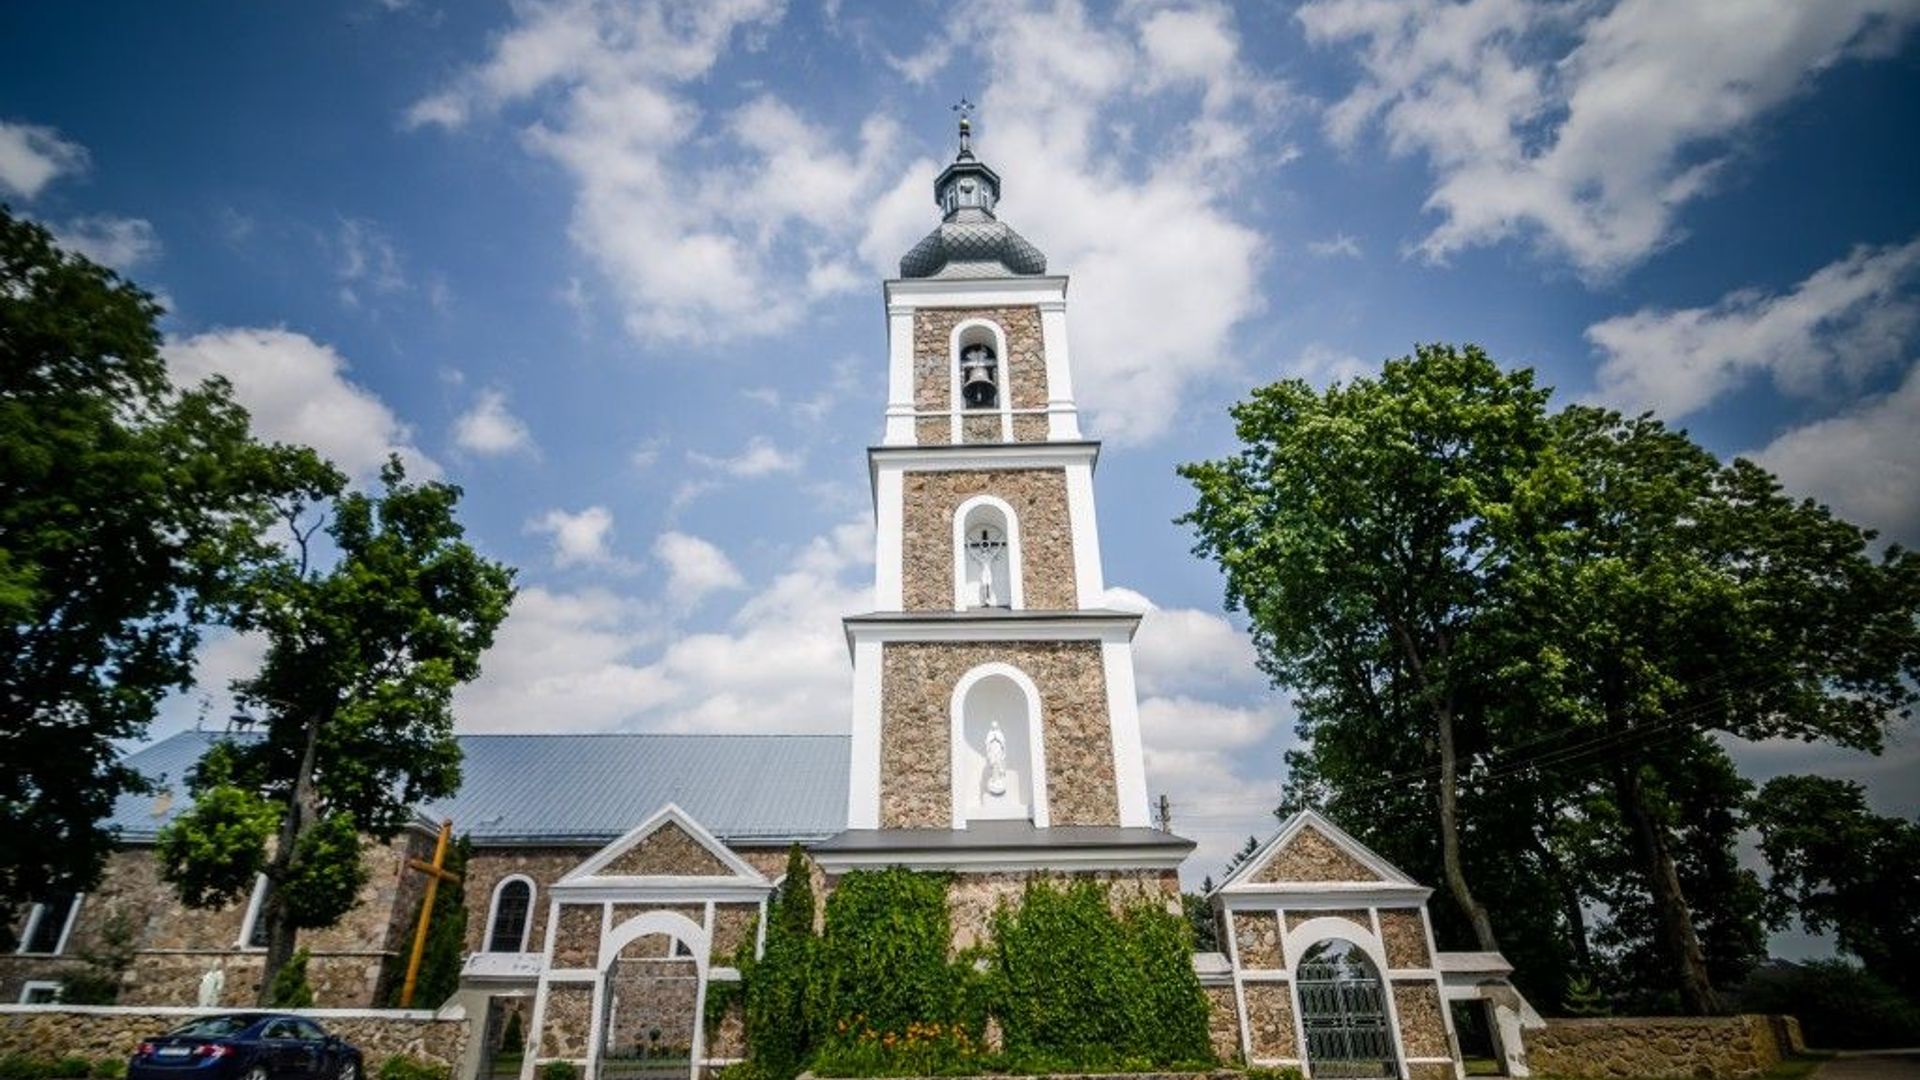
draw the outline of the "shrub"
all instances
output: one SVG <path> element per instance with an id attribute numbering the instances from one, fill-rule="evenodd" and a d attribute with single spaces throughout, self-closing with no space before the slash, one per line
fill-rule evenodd
<path id="1" fill-rule="evenodd" d="M 89 1074 L 93 1080 L 120 1080 L 127 1074 L 128 1062 L 125 1058 L 114 1057 L 98 1059 L 93 1064 Z"/>
<path id="2" fill-rule="evenodd" d="M 1303 1073 L 1297 1067 L 1286 1066 L 1284 1067 L 1249 1067 L 1244 1072 L 1244 1080 L 1304 1080 Z"/>
<path id="3" fill-rule="evenodd" d="M 54 1061 L 45 1075 L 53 1080 L 80 1080 L 87 1077 L 92 1069 L 93 1063 L 85 1057 L 70 1055 Z"/>
<path id="4" fill-rule="evenodd" d="M 503 1032 L 500 1049 L 504 1053 L 521 1053 L 524 1049 L 524 1037 L 520 1011 L 510 1013 Z"/>
<path id="5" fill-rule="evenodd" d="M 1771 966 L 1752 972 L 1739 995 L 1739 1007 L 1744 1012 L 1789 1014 L 1798 1017 L 1808 1045 L 1825 1049 L 1908 1046 L 1920 1043 L 1920 1008 L 1883 980 L 1846 961 L 1835 959 L 1800 964 Z"/>
<path id="6" fill-rule="evenodd" d="M 378 1080 L 451 1080 L 452 1069 L 448 1066 L 405 1055 L 396 1054 L 386 1057 L 378 1069 Z"/>
<path id="7" fill-rule="evenodd" d="M 579 1080 L 580 1071 L 577 1065 L 570 1061 L 550 1061 L 540 1066 L 538 1072 L 539 1080 Z"/>
<path id="8" fill-rule="evenodd" d="M 277 1008 L 311 1008 L 315 999 L 307 978 L 307 971 L 310 958 L 309 950 L 303 947 L 298 949 L 276 975 L 271 986 L 271 1004 Z"/>
<path id="9" fill-rule="evenodd" d="M 813 934 L 814 902 L 809 864 L 798 843 L 789 849 L 786 877 L 770 914 L 764 952 L 756 962 L 744 943 L 737 959 L 743 978 L 738 991 L 710 985 L 708 1023 L 717 1025 L 736 992 L 742 1001 L 747 1041 L 752 1060 L 768 1077 L 785 1078 L 798 1073 L 812 1050 L 818 1029 L 815 976 L 818 941 Z"/>
<path id="10" fill-rule="evenodd" d="M 874 1046 L 900 1048 L 911 1032 L 939 1031 L 941 1040 L 963 1035 L 976 1046 L 986 1019 L 984 996 L 970 962 L 948 958 L 951 930 L 946 898 L 950 875 L 892 868 L 851 872 L 842 878 L 827 902 L 825 933 L 819 944 L 821 1044 L 850 1054 L 871 1032 Z"/>
<path id="11" fill-rule="evenodd" d="M 1177 1062 L 1213 1060 L 1207 1033 L 1208 1006 L 1191 966 L 1190 932 L 1185 919 L 1143 902 L 1116 918 L 1106 888 L 1086 880 L 1061 889 L 1038 881 L 1029 885 L 1019 908 L 1001 907 L 994 919 L 994 1012 L 1001 1020 L 1009 1056 L 1042 1055 L 1080 1069 L 1125 1068 L 1132 1058 L 1158 1067 Z"/>

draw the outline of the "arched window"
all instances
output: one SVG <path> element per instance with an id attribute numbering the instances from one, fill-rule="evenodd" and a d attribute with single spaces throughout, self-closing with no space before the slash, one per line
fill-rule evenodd
<path id="1" fill-rule="evenodd" d="M 495 889 L 489 918 L 486 951 L 498 953 L 514 953 L 525 952 L 534 892 L 532 881 L 524 876 L 516 875 L 504 879 Z"/>
<path id="2" fill-rule="evenodd" d="M 997 497 L 981 495 L 963 502 L 954 513 L 954 552 L 955 610 L 998 608 L 1018 610 L 1024 608 L 1019 529 L 1012 507 Z"/>
<path id="3" fill-rule="evenodd" d="M 1007 347 L 1004 333 L 997 324 L 981 319 L 971 319 L 956 326 L 951 337 L 951 370 L 954 383 L 954 410 L 967 413 L 1005 413 L 1009 407 L 1011 395 L 1008 387 Z"/>

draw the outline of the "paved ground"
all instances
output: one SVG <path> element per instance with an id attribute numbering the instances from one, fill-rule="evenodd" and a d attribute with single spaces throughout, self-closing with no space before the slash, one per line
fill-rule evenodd
<path id="1" fill-rule="evenodd" d="M 1845 1052 L 1822 1065 L 1813 1075 L 1816 1080 L 1920 1080 L 1920 1048 L 1914 1049 L 1867 1052 Z"/>

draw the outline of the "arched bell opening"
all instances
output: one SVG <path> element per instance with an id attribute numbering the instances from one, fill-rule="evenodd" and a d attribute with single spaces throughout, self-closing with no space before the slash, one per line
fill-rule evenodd
<path id="1" fill-rule="evenodd" d="M 596 1080 L 687 1080 L 697 1076 L 704 1045 L 703 1016 L 707 972 L 704 934 L 695 923 L 671 912 L 651 912 L 630 920 L 613 931 L 615 951 L 602 972 L 601 1009 L 595 1073 Z"/>
<path id="2" fill-rule="evenodd" d="M 1295 972 L 1294 986 L 1310 1073 L 1314 1078 L 1395 1077 L 1399 1075 L 1398 1059 L 1384 983 L 1375 964 L 1358 944 L 1348 940 L 1330 937 L 1306 949 Z"/>
<path id="3" fill-rule="evenodd" d="M 1045 825 L 1044 760 L 1039 734 L 1040 715 L 1037 691 L 1030 680 L 1009 665 L 991 664 L 974 670 L 962 679 L 954 694 L 954 815 L 957 828 L 979 820 L 1029 820 Z"/>

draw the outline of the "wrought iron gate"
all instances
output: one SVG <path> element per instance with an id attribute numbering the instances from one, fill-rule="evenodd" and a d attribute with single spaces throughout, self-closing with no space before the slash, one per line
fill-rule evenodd
<path id="1" fill-rule="evenodd" d="M 1296 971 L 1296 984 L 1310 1070 L 1314 1078 L 1397 1077 L 1397 1058 L 1387 1012 L 1383 982 L 1359 948 L 1346 941 L 1331 940 L 1310 948 Z"/>

